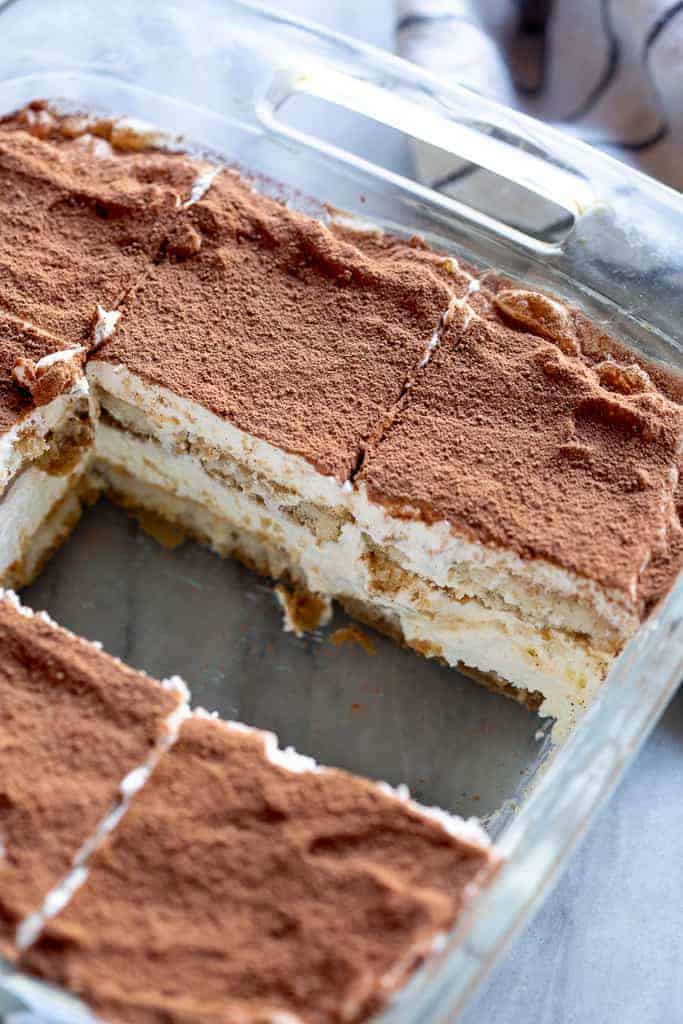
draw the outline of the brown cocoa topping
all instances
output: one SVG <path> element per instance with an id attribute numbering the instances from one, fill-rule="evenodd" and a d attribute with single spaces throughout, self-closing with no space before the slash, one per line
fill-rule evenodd
<path id="1" fill-rule="evenodd" d="M 201 234 L 189 223 L 180 223 L 172 230 L 166 245 L 166 253 L 169 259 L 182 260 L 188 259 L 199 254 L 202 242 Z"/>
<path id="2" fill-rule="evenodd" d="M 611 360 L 607 360 L 594 366 L 595 371 L 602 386 L 612 391 L 626 395 L 646 391 L 653 388 L 653 384 L 645 371 L 635 363 L 630 365 L 621 365 Z"/>
<path id="3" fill-rule="evenodd" d="M 157 253 L 164 234 L 176 215 L 181 198 L 188 193 L 197 170 L 186 158 L 152 154 L 96 159 L 78 147 L 56 146 L 21 131 L 0 131 L 0 222 L 0 309 L 74 344 L 87 340 L 91 314 L 97 303 L 114 310 Z"/>
<path id="4" fill-rule="evenodd" d="M 40 407 L 52 401 L 59 395 L 71 389 L 76 381 L 82 374 L 83 360 L 78 352 L 66 350 L 70 354 L 47 365 L 42 365 L 24 357 L 18 357 L 13 370 L 13 376 L 18 386 L 30 392 L 35 406 Z"/>
<path id="5" fill-rule="evenodd" d="M 0 434 L 10 429 L 36 406 L 50 400 L 58 394 L 70 389 L 81 368 L 81 362 L 78 358 L 54 364 L 56 372 L 50 372 L 52 366 L 41 373 L 36 369 L 36 364 L 45 357 L 65 347 L 59 339 L 33 330 L 21 322 L 0 314 Z M 39 400 L 33 395 L 34 389 Z"/>
<path id="6" fill-rule="evenodd" d="M 186 242 L 178 253 L 175 235 L 164 259 L 153 266 L 126 310 L 115 336 L 99 350 L 97 357 L 126 365 L 134 374 L 199 403 L 248 432 L 309 460 L 323 473 L 344 481 L 350 474 L 365 443 L 387 408 L 399 397 L 450 299 L 449 291 L 415 249 L 404 244 L 370 255 L 336 236 L 321 224 L 253 191 L 234 174 L 225 171 L 216 178 L 206 197 L 187 211 L 182 223 Z"/>
<path id="7" fill-rule="evenodd" d="M 505 318 L 522 328 L 556 343 L 565 354 L 578 355 L 579 348 L 570 316 L 566 307 L 543 295 L 536 292 L 517 289 L 508 289 L 499 291 L 492 301 Z"/>
<path id="8" fill-rule="evenodd" d="M 195 718 L 183 724 L 179 741 L 161 762 L 104 849 L 93 859 L 88 879 L 63 913 L 50 922 L 39 944 L 28 952 L 23 965 L 54 982 L 67 985 L 112 1024 L 136 1024 L 274 1020 L 276 1012 L 289 1013 L 312 1024 L 361 1021 L 378 1009 L 429 950 L 433 938 L 455 921 L 476 889 L 495 869 L 497 859 L 490 849 L 460 839 L 370 783 L 335 770 L 292 772 L 267 759 L 262 734 L 236 730 L 214 720 Z"/>
<path id="9" fill-rule="evenodd" d="M 125 774 L 145 761 L 154 743 L 162 736 L 164 720 L 177 703 L 177 697 L 149 679 L 50 623 L 41 615 L 25 616 L 8 599 L 0 599 L 0 834 L 4 850 L 0 860 L 0 954 L 14 957 L 14 932 L 23 917 L 38 910 L 48 892 L 70 869 L 75 855 L 113 805 Z"/>
<path id="10" fill-rule="evenodd" d="M 669 586 L 681 562 L 672 547 L 669 567 L 658 542 L 670 519 L 683 419 L 681 406 L 660 393 L 639 390 L 645 374 L 631 365 L 605 369 L 605 355 L 600 361 L 571 353 L 558 335 L 549 341 L 551 315 L 514 329 L 501 322 L 497 304 L 474 318 L 464 310 L 457 310 L 429 364 L 418 378 L 384 438 L 370 451 L 360 476 L 373 498 L 401 516 L 417 508 L 428 521 L 448 520 L 456 530 L 494 547 L 504 547 L 525 558 L 541 558 L 622 593 L 623 601 L 641 611 L 650 603 L 650 586 L 639 580 L 643 569 L 657 550 L 659 580 L 668 573 Z M 526 296 L 518 310 L 546 309 Z"/>

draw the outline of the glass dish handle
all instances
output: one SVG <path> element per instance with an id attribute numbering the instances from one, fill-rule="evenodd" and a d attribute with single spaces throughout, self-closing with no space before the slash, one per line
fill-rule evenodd
<path id="1" fill-rule="evenodd" d="M 588 181 L 579 171 L 549 161 L 513 131 L 471 121 L 465 116 L 445 116 L 444 112 L 423 106 L 403 90 L 394 90 L 370 80 L 356 77 L 325 63 L 309 58 L 307 62 L 295 62 L 276 68 L 269 89 L 257 108 L 258 117 L 269 132 L 284 136 L 357 166 L 368 163 L 350 152 L 289 124 L 279 114 L 293 96 L 303 95 L 340 107 L 400 132 L 413 141 L 422 142 L 477 165 L 564 209 L 573 223 L 596 203 L 596 198 Z M 518 243 L 533 250 L 558 250 L 557 244 L 542 242 L 491 217 L 467 208 L 468 219 L 475 218 L 498 233 L 514 237 Z M 463 215 L 463 204 L 439 191 L 404 178 L 407 187 L 428 194 L 432 203 L 452 208 L 459 215 Z M 402 177 L 385 168 L 373 166 L 373 172 L 395 180 Z"/>
<path id="2" fill-rule="evenodd" d="M 642 324 L 655 329 L 679 352 L 683 302 L 680 282 L 683 276 L 683 202 L 679 194 L 572 136 L 388 54 L 305 23 L 288 20 L 273 11 L 257 14 L 253 4 L 235 2 L 232 7 L 246 24 L 258 18 L 260 71 L 251 99 L 253 115 L 262 130 L 378 177 L 418 202 L 464 221 L 480 235 L 506 243 L 520 254 L 520 273 L 532 281 L 535 274 L 562 293 L 564 280 L 631 317 L 637 332 Z M 540 241 L 427 186 L 373 164 L 314 135 L 289 125 L 281 114 L 288 99 L 302 94 L 366 117 L 475 164 L 563 208 L 573 219 L 574 227 L 558 242 Z M 274 44 L 267 50 L 265 25 Z"/>
<path id="3" fill-rule="evenodd" d="M 459 242 L 474 239 L 484 261 L 493 264 L 512 254 L 518 257 L 514 274 L 566 294 L 582 289 L 589 313 L 591 297 L 611 303 L 622 321 L 624 312 L 639 328 L 656 329 L 670 347 L 680 352 L 680 326 L 683 321 L 683 202 L 680 195 L 573 137 L 380 50 L 245 0 L 195 0 L 190 6 L 178 0 L 120 0 L 108 8 L 105 36 L 88 0 L 48 5 L 42 0 L 14 0 L 0 8 L 0 80 L 22 80 L 28 90 L 29 71 L 65 71 L 93 72 L 157 92 L 161 115 L 164 97 L 201 106 L 206 115 L 234 119 L 245 129 L 311 155 L 311 165 L 326 164 L 337 171 L 342 160 L 353 177 L 384 186 L 385 198 L 413 211 L 413 221 L 438 219 Z M 451 197 L 367 161 L 286 123 L 282 105 L 298 94 L 351 111 L 472 162 L 567 211 L 574 226 L 558 243 L 539 240 Z M 69 32 L 64 32 L 63 11 L 69 9 Z M 188 108 L 188 134 L 197 121 Z"/>

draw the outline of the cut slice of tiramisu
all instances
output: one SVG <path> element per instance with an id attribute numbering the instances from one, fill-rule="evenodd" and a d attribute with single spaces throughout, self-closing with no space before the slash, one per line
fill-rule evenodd
<path id="1" fill-rule="evenodd" d="M 360 1022 L 379 1009 L 435 946 L 497 869 L 498 860 L 479 827 L 442 813 L 424 811 L 400 793 L 331 769 L 320 769 L 310 759 L 278 749 L 274 736 L 196 714 L 182 725 L 178 741 L 160 762 L 109 840 L 91 860 L 88 877 L 64 911 L 49 921 L 39 941 L 22 958 L 21 967 L 69 988 L 111 1024 L 151 1024 L 155 1022 L 317 1022 Z"/>
<path id="2" fill-rule="evenodd" d="M 371 542 L 369 587 L 379 602 L 397 612 L 405 639 L 416 648 L 543 695 L 542 711 L 570 724 L 593 698 L 612 661 L 654 602 L 671 586 L 681 565 L 681 530 L 676 506 L 682 421 L 681 384 L 670 377 L 653 376 L 571 310 L 537 293 L 507 288 L 496 294 L 483 290 L 469 306 L 454 309 L 427 370 L 416 377 L 409 395 L 395 412 L 381 441 L 373 447 L 355 483 L 353 507 L 356 521 Z"/>
<path id="3" fill-rule="evenodd" d="M 128 504 L 148 506 L 182 524 L 223 554 L 236 554 L 259 570 L 277 577 L 285 574 L 324 594 L 343 594 L 348 574 L 359 561 L 361 540 L 346 509 L 353 476 L 371 437 L 423 358 L 452 296 L 448 288 L 409 246 L 373 259 L 336 237 L 323 225 L 258 194 L 231 172 L 222 173 L 204 198 L 186 212 L 167 241 L 163 259 L 155 263 L 128 304 L 116 334 L 94 353 L 87 372 L 101 407 L 95 468 L 108 492 Z"/>
<path id="4" fill-rule="evenodd" d="M 80 515 L 79 492 L 83 484 L 94 435 L 93 413 L 84 372 L 85 350 L 84 346 L 68 346 L 58 338 L 31 329 L 28 325 L 0 313 L 0 585 L 21 586 L 31 581 L 45 558 L 66 536 Z"/>
<path id="5" fill-rule="evenodd" d="M 174 721 L 184 704 L 185 690 L 178 680 L 162 685 L 101 652 L 99 648 L 54 625 L 47 617 L 21 606 L 12 593 L 0 591 L 0 955 L 10 959 L 17 957 L 20 927 L 29 937 L 32 922 L 39 924 L 43 908 L 54 911 L 68 895 L 70 875 L 89 841 L 115 822 L 107 817 L 115 811 L 123 795 L 130 795 L 144 779 L 146 769 L 173 737 Z"/>
<path id="6" fill-rule="evenodd" d="M 160 684 L 21 605 L 12 592 L 0 591 L 0 957 L 69 989 L 109 1022 L 244 1020 L 360 1021 L 382 1005 L 434 949 L 496 872 L 501 861 L 478 823 L 412 803 L 407 792 L 316 765 L 311 759 L 278 747 L 275 736 L 187 709 L 187 689 L 177 677 Z"/>

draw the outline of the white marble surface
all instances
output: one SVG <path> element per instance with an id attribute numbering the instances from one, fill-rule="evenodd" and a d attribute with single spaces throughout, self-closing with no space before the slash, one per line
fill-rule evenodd
<path id="1" fill-rule="evenodd" d="M 540 1024 L 669 1024 L 683 1020 L 683 860 L 678 843 L 683 837 L 683 691 L 678 695 L 544 907 L 462 1018 L 463 1024 L 519 1024 L 530 1021 Z M 310 0 L 282 0 L 281 8 L 316 20 L 379 46 L 393 48 L 391 0 L 368 4 L 356 0 L 323 4 Z"/>

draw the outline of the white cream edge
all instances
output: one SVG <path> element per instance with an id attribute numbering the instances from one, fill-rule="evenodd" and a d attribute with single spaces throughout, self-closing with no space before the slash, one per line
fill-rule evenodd
<path id="1" fill-rule="evenodd" d="M 74 407 L 78 402 L 89 397 L 88 379 L 84 376 L 78 379 L 69 392 L 60 395 L 44 406 L 35 408 L 26 416 L 0 435 L 0 495 L 21 468 L 23 458 L 20 449 L 21 441 L 28 436 L 36 436 L 42 439 L 51 431 L 56 429 L 72 415 Z M 53 357 L 58 356 L 62 353 L 53 353 Z"/>
<path id="2" fill-rule="evenodd" d="M 31 465 L 12 485 L 2 502 L 3 529 L 0 535 L 0 580 L 15 563 L 22 563 L 27 554 L 30 559 L 34 552 L 34 542 L 40 533 L 50 521 L 51 514 L 62 499 L 66 498 L 89 463 L 90 455 L 88 450 L 69 475 L 53 476 Z M 49 538 L 44 547 L 50 547 Z M 55 532 L 59 534 L 59 523 Z"/>

